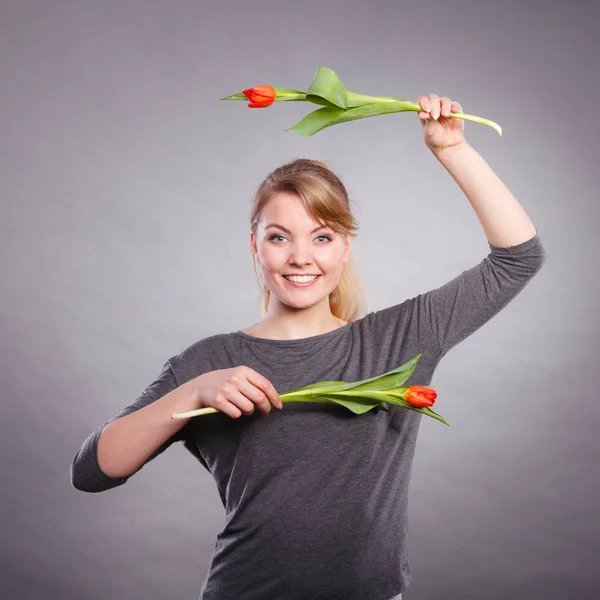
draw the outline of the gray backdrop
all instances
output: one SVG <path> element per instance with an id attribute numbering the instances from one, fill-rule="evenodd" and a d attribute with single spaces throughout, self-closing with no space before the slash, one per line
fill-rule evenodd
<path id="1" fill-rule="evenodd" d="M 352 250 L 374 311 L 439 286 L 483 259 L 489 250 L 482 228 L 458 186 L 425 147 L 416 113 L 386 115 L 329 128 L 310 138 L 284 131 L 308 112 L 309 104 L 278 104 L 266 110 L 249 110 L 244 102 L 218 102 L 219 98 L 260 83 L 307 90 L 318 66 L 332 67 L 351 91 L 413 99 L 434 92 L 460 101 L 465 112 L 494 119 L 504 127 L 503 138 L 487 127 L 466 123 L 466 137 L 510 187 L 537 227 L 549 253 L 545 267 L 511 305 L 443 358 L 432 383 L 440 393 L 437 406 L 453 428 L 424 418 L 414 463 L 410 499 L 410 553 L 414 576 L 405 599 L 593 599 L 600 595 L 598 461 L 598 205 L 594 180 L 598 165 L 598 2 L 487 1 L 338 2 L 256 0 L 252 2 L 3 0 L 0 13 L 1 341 L 2 412 L 0 473 L 2 598 L 121 599 L 197 598 L 224 515 L 213 479 L 178 443 L 120 488 L 96 495 L 75 491 L 69 481 L 69 464 L 88 433 L 139 396 L 169 358 L 204 336 L 245 328 L 261 317 L 249 255 L 247 213 L 253 191 L 270 169 L 299 156 L 326 160 L 348 187 L 362 229 Z"/>

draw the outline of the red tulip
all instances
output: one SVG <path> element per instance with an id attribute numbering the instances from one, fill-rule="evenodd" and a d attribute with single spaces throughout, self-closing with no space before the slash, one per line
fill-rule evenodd
<path id="1" fill-rule="evenodd" d="M 438 394 L 433 389 L 423 386 L 417 385 L 413 385 L 408 387 L 402 398 L 408 403 L 415 407 L 421 408 L 422 407 L 429 407 L 433 405 Z"/>
<path id="2" fill-rule="evenodd" d="M 260 85 L 247 89 L 242 92 L 248 99 L 250 102 L 248 107 L 253 108 L 258 108 L 267 107 L 274 103 L 276 96 L 276 91 L 272 86 L 266 85 Z"/>

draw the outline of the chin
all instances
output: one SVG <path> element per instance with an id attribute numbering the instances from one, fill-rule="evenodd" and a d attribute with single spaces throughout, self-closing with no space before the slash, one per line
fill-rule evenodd
<path id="1" fill-rule="evenodd" d="M 286 304 L 291 307 L 299 309 L 304 309 L 312 307 L 326 301 L 328 301 L 330 294 L 325 294 L 327 295 L 321 296 L 308 298 L 301 300 L 290 295 L 286 296 L 285 300 L 279 298 L 280 301 Z"/>

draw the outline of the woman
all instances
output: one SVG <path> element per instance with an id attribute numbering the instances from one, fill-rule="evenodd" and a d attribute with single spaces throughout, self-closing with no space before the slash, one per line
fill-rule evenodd
<path id="1" fill-rule="evenodd" d="M 433 94 L 419 98 L 425 143 L 463 190 L 481 223 L 491 250 L 485 259 L 441 287 L 382 310 L 362 314 L 364 295 L 350 259 L 350 242 L 357 228 L 343 183 L 322 163 L 300 158 L 270 173 L 256 193 L 250 219 L 250 246 L 263 286 L 263 319 L 246 329 L 202 339 L 166 362 L 160 375 L 135 402 L 91 434 L 75 457 L 70 470 L 74 487 L 92 493 L 117 487 L 173 443 L 180 440 L 214 477 L 226 514 L 226 524 L 217 537 L 208 574 L 200 592 L 203 600 L 306 600 L 386 600 L 400 597 L 412 578 L 407 545 L 409 478 L 421 414 L 393 406 L 359 415 L 331 404 L 289 403 L 283 411 L 278 392 L 325 380 L 357 381 L 387 372 L 422 353 L 408 384 L 428 385 L 441 358 L 453 347 L 480 328 L 518 294 L 541 267 L 546 255 L 534 225 L 506 187 L 464 138 L 464 121 L 447 116 L 463 110 L 459 103 Z M 186 420 L 170 420 L 169 413 L 211 406 L 220 412 Z"/>

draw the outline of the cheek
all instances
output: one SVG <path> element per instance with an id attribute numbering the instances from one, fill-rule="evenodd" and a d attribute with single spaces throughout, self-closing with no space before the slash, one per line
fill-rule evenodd
<path id="1" fill-rule="evenodd" d="M 276 248 L 272 246 L 266 246 L 261 249 L 261 253 L 262 261 L 264 268 L 271 270 L 278 270 L 285 263 L 286 257 L 285 252 L 280 249 Z"/>
<path id="2" fill-rule="evenodd" d="M 338 268 L 342 262 L 344 252 L 343 248 L 335 249 L 336 250 L 329 249 L 329 251 L 323 252 L 321 256 L 315 256 L 319 263 L 330 270 L 334 270 Z"/>

